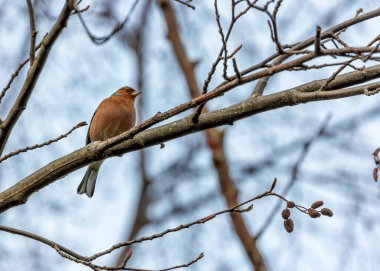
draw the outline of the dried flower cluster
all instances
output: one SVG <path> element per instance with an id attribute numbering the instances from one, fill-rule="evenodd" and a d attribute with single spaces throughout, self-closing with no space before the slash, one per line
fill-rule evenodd
<path id="1" fill-rule="evenodd" d="M 284 220 L 284 226 L 285 230 L 289 233 L 293 232 L 294 228 L 294 223 L 292 219 L 290 218 L 291 214 L 291 210 L 289 209 L 295 208 L 300 211 L 304 213 L 309 215 L 309 217 L 314 218 L 318 218 L 322 216 L 320 215 L 331 217 L 333 216 L 333 213 L 331 209 L 327 208 L 323 208 L 319 210 L 316 210 L 321 207 L 322 207 L 324 203 L 321 199 L 317 201 L 313 202 L 310 208 L 302 207 L 304 206 L 297 205 L 292 201 L 287 201 L 287 207 L 282 211 L 281 215 Z"/>

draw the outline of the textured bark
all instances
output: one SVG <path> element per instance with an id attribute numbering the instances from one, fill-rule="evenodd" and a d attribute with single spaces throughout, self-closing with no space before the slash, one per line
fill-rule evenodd
<path id="1" fill-rule="evenodd" d="M 0 193 L 0 213 L 15 206 L 26 203 L 28 197 L 42 188 L 72 172 L 95 161 L 103 159 L 107 156 L 116 156 L 166 142 L 182 136 L 227 124 L 232 125 L 235 121 L 264 112 L 288 106 L 293 106 L 298 104 L 316 101 L 328 100 L 366 94 L 368 90 L 375 89 L 380 87 L 380 83 L 374 83 L 364 86 L 327 91 L 303 92 L 307 85 L 302 88 L 298 87 L 266 96 L 251 97 L 244 101 L 235 105 L 220 110 L 200 115 L 198 123 L 192 123 L 192 116 L 188 116 L 176 121 L 140 132 L 131 139 L 125 140 L 113 148 L 107 147 L 112 139 L 102 142 L 95 142 L 53 161 L 25 178 L 8 189 Z M 197 106 L 197 103 L 191 103 L 193 108 Z M 349 76 L 353 73 L 351 73 L 341 76 Z M 378 65 L 379 73 L 380 76 L 380 69 Z"/>

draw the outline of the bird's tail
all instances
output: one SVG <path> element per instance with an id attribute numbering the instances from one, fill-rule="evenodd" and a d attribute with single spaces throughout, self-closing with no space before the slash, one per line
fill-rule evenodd
<path id="1" fill-rule="evenodd" d="M 91 198 L 93 196 L 95 188 L 96 182 L 97 177 L 99 169 L 103 161 L 100 161 L 90 164 L 79 186 L 78 187 L 77 192 L 78 194 L 82 194 L 86 193 L 87 196 Z"/>

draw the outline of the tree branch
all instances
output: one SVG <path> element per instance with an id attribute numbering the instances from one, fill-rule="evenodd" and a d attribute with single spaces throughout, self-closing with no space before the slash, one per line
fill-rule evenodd
<path id="1" fill-rule="evenodd" d="M 30 58 L 28 58 L 20 64 L 19 65 L 16 69 L 14 73 L 11 76 L 11 77 L 6 85 L 3 89 L 0 95 L 0 104 L 7 91 L 10 87 L 14 80 L 18 75 L 22 68 L 28 63 L 29 59 Z"/>
<path id="2" fill-rule="evenodd" d="M 32 66 L 34 62 L 35 58 L 35 44 L 37 33 L 36 29 L 34 16 L 34 12 L 31 0 L 26 0 L 27 5 L 28 9 L 30 24 L 30 33 L 31 37 L 30 38 L 30 50 L 29 52 L 30 66 Z"/>
<path id="3" fill-rule="evenodd" d="M 238 204 L 238 197 L 237 190 L 231 177 L 229 171 L 229 167 L 224 149 L 224 133 L 216 129 L 207 129 L 205 133 L 210 151 L 212 153 L 214 168 L 218 175 L 218 179 L 221 191 L 229 207 L 234 206 Z M 168 37 L 171 43 L 173 51 L 181 68 L 183 74 L 186 80 L 190 94 L 193 99 L 201 95 L 201 92 L 197 82 L 193 67 L 185 51 L 178 29 L 174 10 L 171 6 L 169 1 L 161 0 L 161 6 L 167 25 Z M 251 237 L 245 222 L 242 216 L 231 213 L 231 217 L 234 229 L 252 265 L 252 268 L 257 271 L 264 271 L 266 268 L 262 255 L 256 244 L 255 239 Z M 214 4 L 217 15 L 217 20 L 223 43 L 224 41 L 224 36 L 218 19 L 219 15 L 217 11 L 217 3 L 215 0 Z M 234 68 L 235 66 L 238 74 L 235 58 L 233 58 Z M 204 106 L 204 112 L 208 112 L 206 106 Z"/>
<path id="4" fill-rule="evenodd" d="M 238 120 L 267 111 L 309 102 L 336 99 L 377 92 L 380 86 L 380 82 L 351 88 L 344 88 L 349 84 L 359 84 L 380 77 L 380 64 L 370 68 L 345 74 L 337 77 L 329 84 L 329 88 L 325 91 L 317 91 L 320 86 L 317 81 L 266 96 L 251 97 L 240 103 L 214 112 L 202 114 L 198 123 L 193 123 L 191 116 L 151 129 L 142 131 L 155 124 L 188 109 L 193 108 L 207 100 L 220 95 L 238 84 L 237 80 L 228 83 L 218 87 L 214 90 L 165 112 L 161 113 L 120 135 L 103 142 L 94 142 L 82 148 L 52 162 L 25 178 L 0 194 L 0 212 L 21 204 L 25 203 L 30 195 L 71 172 L 97 160 L 101 160 L 108 156 L 114 156 L 141 149 L 210 128 L 232 123 Z M 264 70 L 260 72 L 262 76 L 270 72 Z M 250 75 L 253 79 L 256 75 Z M 245 76 L 240 80 L 245 80 Z"/>
<path id="5" fill-rule="evenodd" d="M 112 271 L 122 270 L 131 271 L 166 271 L 188 267 L 193 264 L 197 262 L 204 257 L 204 254 L 202 253 L 195 259 L 185 264 L 178 265 L 171 267 L 163 269 L 157 270 L 152 270 L 136 268 L 131 268 L 125 267 L 126 261 L 122 265 L 114 267 L 104 266 L 100 266 L 92 263 L 93 259 L 81 255 L 57 243 L 36 234 L 13 228 L 1 225 L 0 226 L 0 231 L 2 231 L 21 236 L 32 239 L 39 242 L 49 246 L 55 250 L 62 257 L 72 261 L 86 266 L 90 268 L 95 271 L 105 270 Z"/>
<path id="6" fill-rule="evenodd" d="M 33 91 L 38 78 L 42 71 L 48 55 L 56 40 L 66 25 L 68 19 L 73 8 L 74 0 L 67 0 L 56 22 L 50 31 L 43 39 L 41 43 L 42 44 L 38 54 L 34 62 L 30 67 L 28 71 L 27 76 L 18 96 L 15 102 L 9 112 L 5 120 L 0 124 L 0 155 L 1 155 L 14 126 L 24 110 Z"/>
<path id="7" fill-rule="evenodd" d="M 243 206 L 254 201 L 267 197 L 275 197 L 286 203 L 289 208 L 293 208 L 312 217 L 311 212 L 315 213 L 319 213 L 328 216 L 333 216 L 330 209 L 329 213 L 324 214 L 323 210 L 319 211 L 315 209 L 321 206 L 323 203 L 316 207 L 313 207 L 315 203 L 309 208 L 299 205 L 297 205 L 293 202 L 288 200 L 284 197 L 274 192 L 273 193 L 276 183 L 275 179 L 270 189 L 234 206 L 214 213 L 204 217 L 185 224 L 182 224 L 173 228 L 169 228 L 162 232 L 121 243 L 116 244 L 107 249 L 90 256 L 83 256 L 77 253 L 41 236 L 21 230 L 0 225 L 0 231 L 4 231 L 10 233 L 26 237 L 37 241 L 47 245 L 53 248 L 63 257 L 75 262 L 87 266 L 96 271 L 103 270 L 115 271 L 118 270 L 143 271 L 149 271 L 145 269 L 127 268 L 125 265 L 126 261 L 124 261 L 124 265 L 113 267 L 95 265 L 92 262 L 97 259 L 113 252 L 123 247 L 128 247 L 132 245 L 164 237 L 165 235 L 184 230 L 194 226 L 206 223 L 223 214 L 230 213 L 235 213 L 240 216 L 241 213 L 250 211 L 254 208 L 252 204 L 247 207 L 243 208 Z M 188 263 L 160 270 L 161 271 L 165 271 L 187 267 L 195 263 L 203 257 L 203 252 L 197 258 Z"/>
<path id="8" fill-rule="evenodd" d="M 72 128 L 67 132 L 66 133 L 61 135 L 54 139 L 49 140 L 45 142 L 31 146 L 26 147 L 15 151 L 3 156 L 3 157 L 0 158 L 0 163 L 4 162 L 3 161 L 8 159 L 21 153 L 25 152 L 46 146 L 59 141 L 60 140 L 66 137 L 72 133 L 75 130 L 88 124 L 85 122 L 80 122 Z"/>
<path id="9" fill-rule="evenodd" d="M 195 6 L 194 6 L 190 4 L 192 1 L 193 0 L 186 0 L 186 2 L 183 0 L 173 0 L 184 5 L 194 10 L 195 10 Z"/>
<path id="10" fill-rule="evenodd" d="M 380 8 L 374 10 L 369 12 L 353 18 L 343 22 L 320 33 L 320 35 L 309 38 L 302 42 L 298 43 L 291 47 L 291 50 L 298 50 L 306 48 L 314 44 L 317 37 L 321 39 L 321 40 L 333 37 L 334 33 L 339 33 L 344 30 L 354 25 L 367 20 L 380 16 Z M 262 63 L 266 63 L 271 60 L 276 59 L 272 63 L 272 65 L 277 65 L 281 63 L 287 59 L 290 55 L 281 55 L 280 57 L 278 53 L 269 57 L 265 60 L 257 65 L 256 65 L 241 72 L 242 75 L 249 73 L 256 69 Z M 252 91 L 252 96 L 259 96 L 263 94 L 265 88 L 270 77 L 269 76 L 263 78 L 259 80 L 253 92 Z"/>
<path id="11" fill-rule="evenodd" d="M 92 33 L 83 18 L 81 12 L 82 14 L 81 10 L 75 9 L 75 14 L 77 14 L 80 21 L 86 33 L 92 42 L 96 45 L 102 45 L 106 43 L 108 41 L 116 34 L 121 30 L 124 28 L 125 24 L 129 21 L 131 16 L 136 8 L 139 1 L 135 0 L 123 21 L 115 25 L 113 29 L 108 35 L 104 36 L 97 36 Z M 86 10 L 87 8 L 83 9 Z"/>

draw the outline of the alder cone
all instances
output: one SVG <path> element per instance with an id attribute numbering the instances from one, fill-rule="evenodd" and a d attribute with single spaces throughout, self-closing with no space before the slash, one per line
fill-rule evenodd
<path id="1" fill-rule="evenodd" d="M 322 208 L 321 211 L 322 215 L 330 217 L 334 216 L 333 215 L 333 214 L 332 210 L 331 210 L 327 208 Z"/>
<path id="2" fill-rule="evenodd" d="M 321 201 L 315 201 L 311 206 L 312 209 L 316 209 L 320 207 L 324 204 L 324 202 L 320 200 Z"/>
<path id="3" fill-rule="evenodd" d="M 311 218 L 317 218 L 321 216 L 321 214 L 319 212 L 312 208 L 310 208 L 309 210 L 308 208 L 308 213 Z"/>
<path id="4" fill-rule="evenodd" d="M 294 221 L 293 223 L 292 219 L 285 219 L 284 222 L 284 226 L 285 230 L 289 233 L 293 232 L 294 228 Z"/>
<path id="5" fill-rule="evenodd" d="M 284 219 L 288 219 L 290 216 L 290 210 L 287 208 L 283 210 L 282 213 L 282 218 Z"/>

